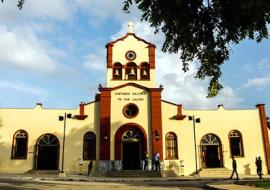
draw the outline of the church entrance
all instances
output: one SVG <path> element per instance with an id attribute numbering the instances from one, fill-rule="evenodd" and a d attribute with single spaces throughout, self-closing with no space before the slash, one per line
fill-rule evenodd
<path id="1" fill-rule="evenodd" d="M 135 123 L 128 123 L 123 125 L 116 131 L 115 138 L 115 160 L 117 160 L 121 161 L 123 170 L 138 170 L 140 169 L 141 161 L 147 151 L 147 140 L 145 131 L 142 127 Z"/>
<path id="2" fill-rule="evenodd" d="M 141 158 L 140 149 L 141 149 L 140 140 L 141 138 L 139 133 L 137 130 L 133 129 L 134 130 L 129 130 L 124 133 L 122 137 L 122 151 L 123 149 L 122 156 L 122 166 L 124 170 L 139 170 L 140 168 L 140 162 Z"/>
<path id="3" fill-rule="evenodd" d="M 140 168 L 140 143 L 138 142 L 123 142 L 123 157 L 122 162 L 124 171 L 125 170 L 139 170 Z"/>
<path id="4" fill-rule="evenodd" d="M 59 150 L 59 142 L 56 136 L 51 134 L 45 134 L 38 138 L 36 149 L 36 169 L 39 170 L 58 170 Z"/>
<path id="5" fill-rule="evenodd" d="M 204 136 L 201 141 L 201 155 L 202 167 L 205 168 L 214 168 L 223 167 L 222 146 L 219 137 L 213 134 L 208 134 Z"/>

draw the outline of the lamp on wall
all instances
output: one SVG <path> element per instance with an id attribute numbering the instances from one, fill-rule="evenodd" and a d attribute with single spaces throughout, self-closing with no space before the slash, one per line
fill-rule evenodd
<path id="1" fill-rule="evenodd" d="M 104 136 L 104 140 L 107 141 L 108 140 L 108 136 L 107 131 L 105 131 Z"/>
<path id="2" fill-rule="evenodd" d="M 155 132 L 155 136 L 154 137 L 156 140 L 157 142 L 160 138 L 160 136 L 157 130 Z"/>

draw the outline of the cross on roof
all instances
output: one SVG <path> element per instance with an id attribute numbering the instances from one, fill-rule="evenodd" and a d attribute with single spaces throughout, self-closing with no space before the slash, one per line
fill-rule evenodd
<path id="1" fill-rule="evenodd" d="M 134 30 L 133 32 L 134 28 L 134 23 L 131 21 L 129 21 L 128 24 L 128 33 L 134 33 Z"/>

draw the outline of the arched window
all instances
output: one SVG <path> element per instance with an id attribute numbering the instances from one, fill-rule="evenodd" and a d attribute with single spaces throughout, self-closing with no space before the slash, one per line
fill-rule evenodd
<path id="1" fill-rule="evenodd" d="M 178 157 L 177 141 L 177 137 L 175 133 L 170 132 L 166 134 L 166 155 L 167 159 L 177 159 Z"/>
<path id="2" fill-rule="evenodd" d="M 230 144 L 231 156 L 244 156 L 243 149 L 243 147 L 242 136 L 240 132 L 236 130 L 234 130 L 229 133 L 229 140 Z"/>
<path id="3" fill-rule="evenodd" d="M 23 130 L 19 130 L 14 134 L 12 148 L 12 154 L 11 158 L 14 159 L 26 159 L 27 157 L 27 153 L 28 149 L 27 148 L 28 140 L 28 136 L 27 132 Z"/>
<path id="4" fill-rule="evenodd" d="M 149 80 L 150 78 L 150 67 L 148 63 L 147 62 L 143 62 L 140 67 L 140 72 L 141 80 Z"/>
<path id="5" fill-rule="evenodd" d="M 131 62 L 127 64 L 125 70 L 126 81 L 127 80 L 137 80 L 137 65 L 135 63 Z"/>
<path id="6" fill-rule="evenodd" d="M 113 68 L 113 79 L 116 80 L 121 80 L 122 78 L 122 64 L 118 62 L 116 63 L 114 63 Z"/>
<path id="7" fill-rule="evenodd" d="M 96 158 L 96 135 L 92 132 L 87 132 L 86 134 L 85 132 L 83 143 L 83 159 L 86 160 L 95 160 Z"/>

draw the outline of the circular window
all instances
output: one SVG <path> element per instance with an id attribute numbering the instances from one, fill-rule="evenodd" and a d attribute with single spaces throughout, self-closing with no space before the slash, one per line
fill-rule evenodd
<path id="1" fill-rule="evenodd" d="M 126 58 L 129 60 L 134 60 L 136 57 L 136 53 L 133 51 L 130 51 L 126 52 Z"/>
<path id="2" fill-rule="evenodd" d="M 139 111 L 139 107 L 138 109 L 137 105 L 131 103 L 131 104 L 126 105 L 123 109 L 123 114 L 128 118 L 132 118 L 136 117 Z"/>

